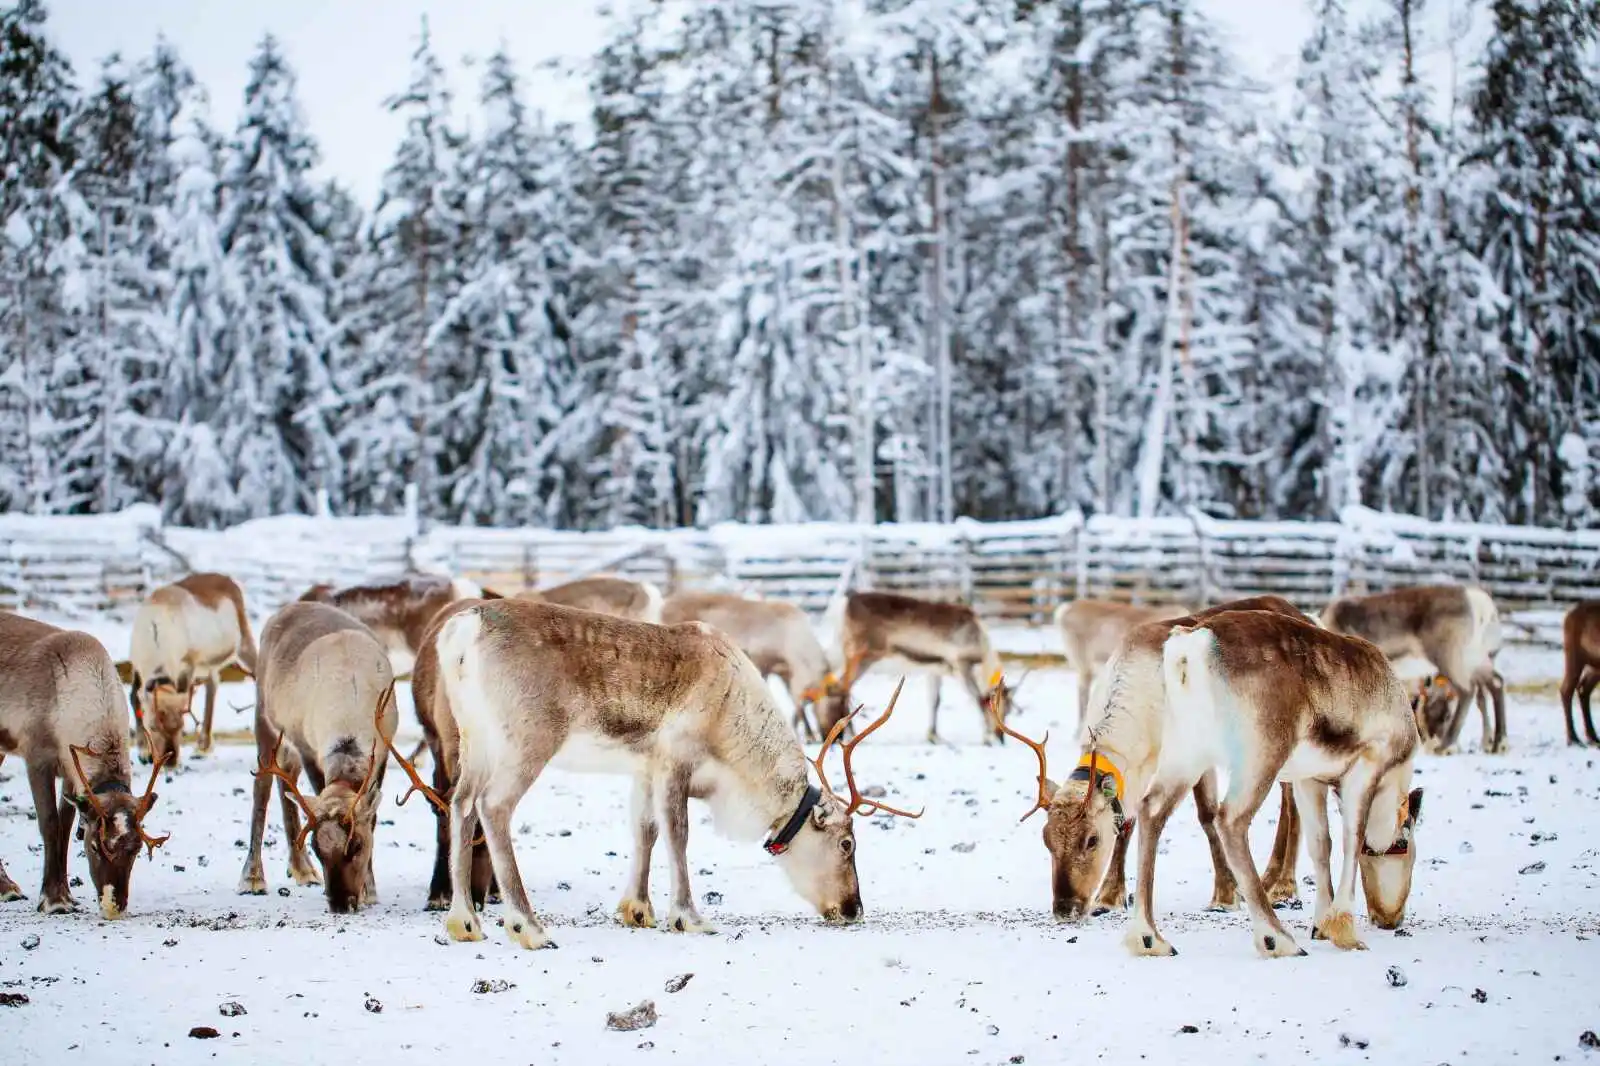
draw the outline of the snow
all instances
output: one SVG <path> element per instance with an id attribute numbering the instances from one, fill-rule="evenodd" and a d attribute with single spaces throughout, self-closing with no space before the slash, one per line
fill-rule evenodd
<path id="1" fill-rule="evenodd" d="M 90 911 L 44 918 L 27 901 L 0 906 L 0 985 L 32 1000 L 5 1018 L 9 1056 L 21 1061 L 187 1063 L 240 1053 L 264 1061 L 599 1063 L 689 1056 L 702 1062 L 863 1063 L 1183 1061 L 1203 1066 L 1261 1059 L 1494 1062 L 1575 1057 L 1579 1032 L 1593 1025 L 1594 937 L 1600 929 L 1594 841 L 1584 828 L 1600 792 L 1594 754 L 1563 747 L 1558 709 L 1550 698 L 1512 698 L 1509 756 L 1422 757 L 1416 782 L 1428 791 L 1405 938 L 1361 925 L 1370 951 L 1344 954 L 1306 937 L 1309 910 L 1284 915 L 1310 957 L 1270 962 L 1254 956 L 1245 915 L 1203 913 L 1211 878 L 1205 845 L 1186 802 L 1166 833 L 1156 905 L 1178 958 L 1134 960 L 1121 945 L 1121 916 L 1059 926 L 1049 916 L 1048 864 L 1036 820 L 1020 825 L 1035 765 L 1023 747 L 982 748 L 977 715 L 955 685 L 945 685 L 944 747 L 923 744 L 927 682 L 913 677 L 894 720 L 858 751 L 862 782 L 885 785 L 890 801 L 929 807 L 923 820 L 874 819 L 860 828 L 859 868 L 868 918 L 859 928 L 828 928 L 812 916 L 759 848 L 717 838 L 695 803 L 689 855 L 696 897 L 722 896 L 702 910 L 721 932 L 709 938 L 623 929 L 611 919 L 629 863 L 626 780 L 551 772 L 521 805 L 516 845 L 530 894 L 561 950 L 535 954 L 514 949 L 498 927 L 483 944 L 438 944 L 443 915 L 423 913 L 435 822 L 420 799 L 399 810 L 385 802 L 376 864 L 381 904 L 356 916 L 330 916 L 318 889 L 289 888 L 277 801 L 269 809 L 266 898 L 234 895 L 246 837 L 250 750 L 235 743 L 167 778 L 150 823 L 173 839 L 135 871 L 130 914 L 111 925 Z M 0 855 L 31 897 L 37 895 L 40 855 L 21 765 L 0 766 Z M 1075 687 L 1062 671 L 1037 671 L 1025 685 L 1019 727 L 1036 736 L 1049 729 L 1054 767 L 1068 763 Z M 606 1032 L 605 1016 L 653 998 L 661 1021 L 639 1033 Z M 1265 862 L 1276 816 L 1271 804 L 1254 825 L 1254 853 Z M 220 721 L 236 729 L 248 691 L 224 692 Z M 874 673 L 858 694 L 880 707 L 895 678 Z M 656 849 L 656 913 L 666 912 L 665 860 Z M 473 994 L 477 979 L 511 981 L 504 993 Z M 683 972 L 696 975 L 680 993 L 665 993 L 662 983 Z M 216 1044 L 186 1038 L 200 1024 L 222 1031 Z M 217 1007 L 233 999 L 249 1013 L 222 1018 Z M 1390 988 L 1387 968 L 1400 967 L 1409 983 Z M 74 844 L 72 874 L 86 874 L 80 845 Z M 1360 1060 L 1343 1035 L 1371 1044 Z"/>

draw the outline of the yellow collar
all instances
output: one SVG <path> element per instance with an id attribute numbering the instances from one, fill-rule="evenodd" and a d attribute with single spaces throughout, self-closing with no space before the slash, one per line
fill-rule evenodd
<path id="1" fill-rule="evenodd" d="M 1084 780 L 1094 786 L 1098 777 L 1110 776 L 1115 786 L 1114 798 L 1119 801 L 1123 799 L 1125 791 L 1125 782 L 1122 772 L 1103 752 L 1092 751 L 1081 756 L 1076 768 L 1068 780 Z"/>

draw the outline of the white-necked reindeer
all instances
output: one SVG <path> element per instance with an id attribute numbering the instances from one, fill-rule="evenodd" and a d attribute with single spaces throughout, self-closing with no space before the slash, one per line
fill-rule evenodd
<path id="1" fill-rule="evenodd" d="M 1457 695 L 1456 709 L 1443 733 L 1427 738 L 1429 750 L 1444 753 L 1454 748 L 1464 724 L 1468 705 L 1476 701 L 1483 726 L 1482 748 L 1487 753 L 1503 752 L 1507 743 L 1503 680 L 1493 663 L 1502 642 L 1502 627 L 1496 604 L 1484 589 L 1470 586 L 1438 585 L 1413 587 L 1369 595 L 1341 597 L 1330 602 L 1321 615 L 1321 625 L 1328 630 L 1364 638 L 1378 646 L 1393 661 L 1415 656 L 1428 660 L 1450 683 Z M 1496 717 L 1492 731 L 1484 692 L 1492 697 Z"/>
<path id="2" fill-rule="evenodd" d="M 984 717 L 985 744 L 1005 737 L 995 731 L 984 708 L 1003 683 L 1000 659 L 975 611 L 967 605 L 929 601 L 889 592 L 859 591 L 850 593 L 845 602 L 839 635 L 844 671 L 837 684 L 825 685 L 819 708 L 819 728 L 828 731 L 846 717 L 852 686 L 874 663 L 897 661 L 933 670 L 933 696 L 927 736 L 930 743 L 938 742 L 937 721 L 941 695 L 940 676 L 946 674 L 961 680 Z M 1012 694 L 1008 689 L 999 706 L 1009 710 Z"/>
<path id="3" fill-rule="evenodd" d="M 315 602 L 293 602 L 278 610 L 263 628 L 256 684 L 255 730 L 258 760 L 253 790 L 250 846 L 239 886 L 240 894 L 265 894 L 267 889 L 261 853 L 272 780 L 278 779 L 291 876 L 302 886 L 323 882 L 331 912 L 348 913 L 377 900 L 372 861 L 377 805 L 381 796 L 383 771 L 399 719 L 394 700 L 394 677 L 386 649 L 364 625 L 338 608 Z M 308 835 L 324 872 L 320 877 L 304 853 Z M 315 792 L 308 799 L 296 787 L 302 766 Z"/>
<path id="4" fill-rule="evenodd" d="M 442 688 L 458 738 L 458 765 L 450 806 L 452 900 L 445 928 L 457 940 L 482 940 L 482 924 L 473 909 L 470 879 L 473 834 L 480 818 L 497 882 L 507 903 L 505 925 L 512 942 L 529 949 L 552 942 L 530 906 L 512 848 L 511 822 L 515 807 L 547 766 L 632 775 L 635 849 L 631 875 L 618 911 L 625 926 L 655 925 L 648 892 L 649 854 L 664 820 L 674 886 L 668 926 L 683 933 L 708 929 L 693 903 L 686 858 L 689 798 L 707 801 L 719 830 L 734 837 L 762 838 L 799 893 L 827 919 L 856 920 L 863 912 L 856 872 L 851 814 L 860 809 L 902 813 L 859 796 L 846 758 L 849 801 L 810 784 L 804 752 L 754 665 L 727 637 L 700 623 L 664 626 L 633 622 L 560 606 L 503 599 L 462 609 L 444 623 L 437 640 Z"/>
<path id="5" fill-rule="evenodd" d="M 77 909 L 69 889 L 68 856 L 74 819 L 81 819 L 80 838 L 85 840 L 90 877 L 104 918 L 115 919 L 127 909 L 132 866 L 142 845 L 152 851 L 168 839 L 149 837 L 142 822 L 157 800 L 154 785 L 163 763 L 157 759 L 143 795 L 132 794 L 126 707 L 116 669 L 104 647 L 88 633 L 68 630 L 0 611 L 0 757 L 19 754 L 25 763 L 43 847 L 44 868 L 39 910 L 50 915 Z M 0 863 L 0 902 L 25 898 Z"/>
<path id="6" fill-rule="evenodd" d="M 204 715 L 194 753 L 204 755 L 211 751 L 214 712 L 221 670 L 235 664 L 253 676 L 257 653 L 240 586 L 225 574 L 204 572 L 192 574 L 152 591 L 135 615 L 130 642 L 130 699 L 139 728 L 137 736 L 143 760 L 162 759 L 178 764 L 184 720 L 191 708 L 196 686 L 203 683 L 206 689 Z"/>
<path id="7" fill-rule="evenodd" d="M 1123 828 L 1122 801 L 1137 805 L 1139 856 L 1135 909 L 1126 943 L 1138 955 L 1174 954 L 1153 923 L 1153 882 L 1157 842 L 1171 812 L 1209 771 L 1226 768 L 1230 784 L 1215 817 L 1222 852 L 1251 913 L 1256 949 L 1267 957 L 1303 954 L 1273 912 L 1247 846 L 1249 824 L 1277 780 L 1293 782 L 1300 816 L 1311 829 L 1311 856 L 1319 884 L 1312 932 L 1346 949 L 1363 947 L 1354 930 L 1353 906 L 1359 855 L 1394 860 L 1405 869 L 1403 879 L 1377 867 L 1366 885 L 1373 918 L 1397 921 L 1410 887 L 1412 808 L 1420 807 L 1420 791 L 1407 795 L 1418 740 L 1407 693 L 1380 650 L 1366 641 L 1333 633 L 1279 612 L 1226 610 L 1189 626 L 1174 626 L 1162 646 L 1162 698 L 1110 702 L 1087 723 L 1077 779 L 1048 790 L 1054 828 L 1081 843 L 1063 876 L 1099 884 L 1111 854 L 1106 842 Z M 1336 893 L 1332 890 L 1326 792 L 1331 783 L 1341 794 L 1344 858 Z M 1398 900 L 1395 912 L 1372 907 L 1374 891 L 1385 908 Z"/>

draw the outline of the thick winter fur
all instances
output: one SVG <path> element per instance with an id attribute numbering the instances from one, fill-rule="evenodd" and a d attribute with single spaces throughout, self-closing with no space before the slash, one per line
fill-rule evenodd
<path id="1" fill-rule="evenodd" d="M 784 682 L 794 702 L 796 723 L 813 739 L 822 739 L 806 714 L 807 705 L 822 695 L 830 677 L 828 658 L 805 613 L 792 604 L 713 592 L 680 592 L 666 599 L 660 621 L 669 625 L 701 620 L 726 634 L 748 655 L 764 676 L 777 676 Z"/>
<path id="2" fill-rule="evenodd" d="M 1135 624 L 1125 635 L 1106 668 L 1078 737 L 1084 756 L 1092 750 L 1125 774 L 1126 788 L 1123 798 L 1127 820 L 1119 834 L 1108 803 L 1091 801 L 1088 782 L 1045 783 L 1049 801 L 1043 839 L 1052 861 L 1053 914 L 1065 921 L 1126 906 L 1126 855 L 1143 789 L 1161 756 L 1162 733 L 1158 727 L 1167 706 L 1161 650 L 1175 625 L 1195 625 L 1226 610 L 1260 610 L 1304 620 L 1304 614 L 1286 600 L 1274 595 L 1230 602 L 1190 616 Z M 1230 909 L 1236 906 L 1236 886 L 1214 826 L 1217 789 L 1215 774 L 1204 773 L 1192 788 L 1198 817 L 1210 845 L 1215 883 L 1209 909 Z M 1273 863 L 1283 865 L 1275 849 Z M 1291 812 L 1285 793 L 1285 815 Z"/>
<path id="3" fill-rule="evenodd" d="M 1162 651 L 1167 700 L 1160 724 L 1160 758 L 1140 806 L 1141 845 L 1137 903 L 1127 942 L 1136 954 L 1173 954 L 1155 929 L 1150 889 L 1159 832 L 1176 802 L 1208 769 L 1226 768 L 1230 786 L 1216 818 L 1221 844 L 1251 913 L 1257 950 L 1269 958 L 1302 952 L 1273 912 L 1249 854 L 1248 825 L 1277 779 L 1294 783 L 1299 813 L 1306 824 L 1318 889 L 1312 930 L 1343 948 L 1363 948 L 1352 925 L 1358 854 L 1363 846 L 1383 854 L 1400 832 L 1418 739 L 1406 691 L 1378 646 L 1277 614 L 1257 611 L 1229 611 L 1214 616 L 1196 627 L 1175 626 Z M 1332 890 L 1326 793 L 1331 784 L 1339 790 L 1343 815 L 1343 862 L 1336 892 Z"/>
<path id="4" fill-rule="evenodd" d="M 663 598 L 660 588 L 652 582 L 637 581 L 611 576 L 596 576 L 581 579 L 544 589 L 520 593 L 516 598 L 571 607 L 636 621 L 658 623 L 662 621 Z"/>
<path id="5" fill-rule="evenodd" d="M 331 911 L 345 914 L 377 900 L 371 860 L 387 745 L 399 722 L 393 699 L 394 674 L 384 647 L 368 628 L 335 606 L 298 601 L 281 608 L 263 627 L 256 683 L 256 740 L 259 766 L 268 766 L 276 746 L 276 762 L 294 783 L 303 766 L 314 794 L 307 797 L 317 825 L 310 839 L 323 869 L 320 878 L 299 844 L 300 814 L 285 783 L 279 783 L 291 876 L 300 884 L 324 883 Z M 254 780 L 250 847 L 238 890 L 243 894 L 264 894 L 267 889 L 261 855 L 272 776 L 258 770 Z"/>
<path id="6" fill-rule="evenodd" d="M 215 704 L 222 669 L 234 663 L 253 675 L 258 652 L 246 612 L 242 589 L 230 578 L 220 573 L 196 573 L 153 591 L 138 610 L 133 623 L 130 654 L 132 670 L 130 697 L 135 717 L 143 727 L 136 732 L 143 761 L 166 757 L 175 765 L 179 761 L 181 734 L 197 685 L 205 685 L 205 708 L 195 752 L 198 756 L 211 752 Z"/>
<path id="7" fill-rule="evenodd" d="M 1192 612 L 1184 606 L 1153 607 L 1110 601 L 1081 599 L 1060 605 L 1054 613 L 1054 621 L 1061 635 L 1068 666 L 1077 673 L 1079 684 L 1079 727 L 1088 711 L 1094 676 L 1110 659 L 1131 629 L 1143 623 L 1189 616 Z"/>
<path id="8" fill-rule="evenodd" d="M 1483 726 L 1483 747 L 1486 752 L 1503 752 L 1506 742 L 1503 680 L 1494 667 L 1494 658 L 1502 643 L 1502 626 L 1497 608 L 1485 590 L 1471 586 L 1441 585 L 1409 588 L 1364 596 L 1337 598 L 1326 607 L 1320 620 L 1325 629 L 1364 638 L 1379 646 L 1392 661 L 1414 656 L 1428 660 L 1450 682 L 1459 696 L 1446 733 L 1429 739 L 1429 749 L 1443 753 L 1456 747 L 1469 703 L 1478 702 Z M 1487 690 L 1494 703 L 1495 720 L 1492 731 L 1482 691 Z"/>
<path id="9" fill-rule="evenodd" d="M 1600 679 L 1600 601 L 1586 601 L 1571 609 L 1565 617 L 1563 626 L 1565 666 L 1561 692 L 1568 744 L 1580 744 L 1575 728 L 1572 701 L 1576 692 L 1581 707 L 1588 744 L 1600 745 L 1591 711 L 1591 696 Z"/>
<path id="10" fill-rule="evenodd" d="M 444 622 L 437 639 L 440 676 L 457 732 L 458 770 L 451 799 L 451 907 L 445 926 L 455 940 L 481 940 L 484 929 L 471 904 L 471 841 L 480 818 L 494 871 L 507 905 L 504 924 L 513 942 L 527 948 L 546 946 L 551 940 L 531 909 L 512 848 L 511 820 L 517 804 L 548 765 L 579 771 L 626 774 L 633 779 L 634 861 L 618 913 L 625 925 L 655 925 L 648 889 L 650 854 L 663 821 L 674 885 L 669 927 L 685 932 L 707 929 L 695 907 L 687 867 L 688 799 L 707 801 L 719 831 L 751 841 L 785 826 L 808 790 L 808 762 L 754 663 L 725 636 L 700 623 L 663 626 L 624 620 L 563 606 L 504 599 L 465 608 Z M 779 862 L 800 894 L 828 919 L 856 919 L 863 913 L 854 862 L 855 837 L 845 805 L 826 791 Z"/>
<path id="11" fill-rule="evenodd" d="M 385 647 L 395 674 L 402 675 L 409 671 L 428 625 L 441 609 L 455 600 L 483 595 L 482 591 L 468 581 L 437 575 L 417 573 L 403 576 L 391 582 L 359 585 L 337 590 L 325 585 L 314 586 L 300 597 L 301 602 L 318 602 L 330 604 L 348 613 L 369 628 Z"/>
<path id="12" fill-rule="evenodd" d="M 984 705 L 993 694 L 989 681 L 1000 677 L 1001 663 L 975 610 L 965 605 L 927 601 L 891 592 L 851 592 L 846 601 L 839 638 L 845 670 L 838 685 L 832 687 L 822 703 L 819 727 L 824 733 L 849 712 L 851 687 L 873 664 L 896 660 L 933 671 L 933 696 L 927 737 L 930 742 L 938 741 L 937 719 L 940 702 L 940 677 L 946 673 L 961 680 L 988 723 Z M 985 743 L 1004 738 L 991 727 L 985 730 Z"/>
<path id="13" fill-rule="evenodd" d="M 104 917 L 113 920 L 127 909 L 131 869 L 141 847 L 140 825 L 157 797 L 151 791 L 140 797 L 131 792 L 127 713 L 116 669 L 106 649 L 89 634 L 63 629 L 0 611 L 0 755 L 19 755 L 25 763 L 43 846 L 43 875 L 39 911 L 56 914 L 77 909 L 69 889 L 68 860 L 74 817 L 81 817 L 90 877 Z M 0 864 L 0 902 L 26 898 Z M 91 754 L 78 753 L 87 780 L 80 778 L 72 756 L 73 745 L 88 749 Z"/>

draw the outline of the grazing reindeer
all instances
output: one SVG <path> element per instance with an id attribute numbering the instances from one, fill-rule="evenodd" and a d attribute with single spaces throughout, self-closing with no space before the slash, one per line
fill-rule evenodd
<path id="1" fill-rule="evenodd" d="M 1561 691 L 1568 745 L 1581 745 L 1575 729 L 1572 704 L 1574 692 L 1578 694 L 1588 743 L 1600 745 L 1591 713 L 1591 696 L 1600 679 L 1600 600 L 1582 602 L 1568 612 L 1563 623 L 1565 667 Z"/>
<path id="2" fill-rule="evenodd" d="M 517 593 L 516 598 L 571 607 L 635 621 L 658 623 L 662 621 L 663 596 L 659 587 L 652 582 L 635 581 L 612 576 L 595 576 L 576 580 L 548 588 Z"/>
<path id="3" fill-rule="evenodd" d="M 1087 910 L 1095 915 L 1126 906 L 1126 854 L 1136 819 L 1123 806 L 1134 808 L 1141 796 L 1136 792 L 1123 795 L 1121 775 L 1108 752 L 1100 751 L 1096 767 L 1118 786 L 1111 797 L 1113 832 L 1104 832 L 1097 809 L 1086 803 L 1090 770 L 1083 759 L 1062 787 L 1048 779 L 1044 741 L 1036 742 L 1000 724 L 1000 729 L 1032 748 L 1039 760 L 1039 796 L 1022 820 L 1039 810 L 1047 812 L 1043 838 L 1052 860 L 1053 913 L 1061 920 L 1078 920 Z M 1262 596 L 1227 603 L 1191 616 L 1140 623 L 1127 632 L 1109 663 L 1108 682 L 1097 693 L 1098 704 L 1080 717 L 1079 737 L 1088 752 L 1087 729 L 1101 729 L 1101 723 L 1115 718 L 1153 722 L 1159 720 L 1166 701 L 1161 649 L 1176 624 L 1192 625 L 1228 610 L 1263 610 L 1303 620 L 1304 614 L 1280 596 Z M 1215 881 L 1209 910 L 1231 910 L 1237 905 L 1235 882 L 1216 831 L 1217 783 L 1215 773 L 1208 770 L 1192 786 L 1198 818 L 1210 846 Z M 1134 747 L 1132 740 L 1115 755 L 1125 761 L 1154 761 L 1160 753 Z M 1160 740 L 1152 729 L 1140 731 L 1134 739 L 1149 743 Z M 1285 785 L 1285 816 L 1292 810 L 1292 799 Z M 1287 873 L 1293 895 L 1292 865 Z"/>
<path id="4" fill-rule="evenodd" d="M 764 676 L 778 676 L 789 690 L 795 709 L 795 724 L 811 740 L 822 739 L 806 710 L 838 681 L 830 672 L 827 656 L 804 612 L 792 604 L 713 592 L 680 592 L 666 599 L 660 620 L 666 625 L 699 620 L 726 633 L 751 659 Z"/>
<path id="5" fill-rule="evenodd" d="M 512 847 L 511 820 L 515 807 L 547 766 L 632 775 L 635 854 L 619 914 L 625 926 L 655 925 L 648 889 L 649 854 L 664 819 L 674 888 L 668 927 L 683 933 L 708 930 L 693 903 L 686 858 L 689 798 L 704 799 L 723 833 L 765 840 L 798 892 L 828 920 L 857 920 L 863 912 L 856 872 L 851 814 L 860 809 L 901 813 L 859 796 L 846 750 L 849 803 L 809 783 L 804 753 L 754 665 L 726 636 L 699 622 L 659 627 L 549 604 L 504 600 L 465 608 L 443 623 L 437 642 L 441 679 L 458 737 L 458 769 L 450 802 L 452 898 L 446 929 L 457 940 L 483 939 L 469 884 L 471 838 L 480 816 L 497 881 L 509 905 L 504 924 L 513 942 L 527 949 L 549 946 L 550 938 L 529 904 Z"/>
<path id="6" fill-rule="evenodd" d="M 1183 606 L 1153 607 L 1101 600 L 1080 599 L 1059 605 L 1054 614 L 1054 621 L 1062 637 L 1068 666 L 1077 673 L 1079 685 L 1079 701 L 1078 720 L 1080 729 L 1090 704 L 1090 694 L 1094 676 L 1119 648 L 1128 632 L 1142 623 L 1188 616 L 1191 610 Z"/>
<path id="7" fill-rule="evenodd" d="M 151 852 L 168 839 L 149 837 L 142 822 L 157 800 L 154 785 L 163 763 L 158 757 L 143 795 L 132 794 L 125 706 L 116 669 L 104 647 L 89 634 L 60 628 L 0 611 L 0 757 L 20 754 L 26 766 L 45 858 L 39 910 L 50 915 L 77 909 L 69 890 L 68 855 L 74 819 L 79 817 L 91 879 L 104 918 L 117 919 L 127 908 L 132 867 L 142 844 Z M 0 902 L 26 898 L 0 863 Z M 58 802 L 56 779 L 62 780 Z"/>
<path id="8" fill-rule="evenodd" d="M 402 675 L 409 671 L 429 623 L 442 608 L 456 600 L 473 597 L 495 598 L 469 581 L 428 574 L 410 574 L 388 583 L 359 585 L 337 590 L 325 584 L 313 586 L 299 598 L 301 602 L 319 602 L 333 605 L 365 624 L 385 647 L 395 674 Z"/>
<path id="9" fill-rule="evenodd" d="M 196 573 L 154 590 L 140 607 L 134 619 L 130 652 L 132 672 L 129 697 L 139 728 L 137 732 L 142 761 L 163 760 L 178 764 L 184 719 L 191 709 L 196 684 L 204 683 L 206 691 L 204 715 L 194 753 L 205 756 L 213 749 L 212 733 L 216 699 L 222 668 L 235 663 L 248 674 L 254 674 L 257 652 L 240 587 L 230 578 L 220 573 Z"/>
<path id="10" fill-rule="evenodd" d="M 272 779 L 278 779 L 285 832 L 290 848 L 289 873 L 299 885 L 324 883 L 331 912 L 348 913 L 377 900 L 372 861 L 376 815 L 387 752 L 398 723 L 391 664 L 383 646 L 366 627 L 341 610 L 326 604 L 296 601 L 280 609 L 263 628 L 256 685 L 255 731 L 259 767 L 254 776 L 250 846 L 239 887 L 240 894 L 265 894 L 267 888 L 261 856 Z M 305 857 L 305 844 L 309 835 L 323 870 L 321 878 Z M 309 800 L 297 789 L 297 780 L 303 766 L 315 792 Z M 307 818 L 303 830 L 298 812 Z"/>
<path id="11" fill-rule="evenodd" d="M 854 683 L 875 663 L 893 659 L 935 668 L 933 694 L 927 737 L 930 743 L 938 742 L 937 719 L 940 702 L 940 675 L 947 673 L 961 680 L 989 724 L 985 707 L 1004 685 L 1000 660 L 973 608 L 963 605 L 927 601 L 893 593 L 860 591 L 849 594 L 845 604 L 840 636 L 844 667 L 839 684 L 824 687 L 819 726 L 826 731 L 845 718 L 849 696 Z M 1007 689 L 998 705 L 1003 713 L 1010 710 L 1012 691 Z M 1004 735 L 991 727 L 985 730 L 985 744 L 992 739 L 1003 741 Z"/>
<path id="12" fill-rule="evenodd" d="M 1501 622 L 1494 601 L 1481 588 L 1453 585 L 1412 587 L 1373 595 L 1336 598 L 1323 611 L 1320 624 L 1330 631 L 1362 637 L 1377 645 L 1392 661 L 1414 655 L 1426 659 L 1447 678 L 1458 694 L 1455 710 L 1444 733 L 1429 739 L 1428 749 L 1442 753 L 1453 749 L 1462 730 L 1469 701 L 1476 699 L 1482 720 L 1484 752 L 1499 753 L 1507 748 L 1503 677 L 1494 668 L 1494 657 L 1502 642 Z M 1493 696 L 1495 723 L 1492 734 L 1487 705 L 1482 698 L 1484 688 Z"/>

